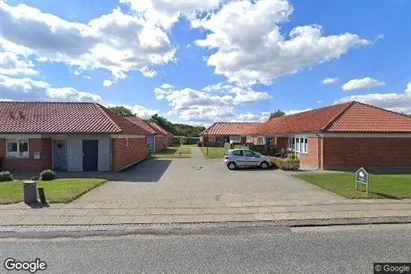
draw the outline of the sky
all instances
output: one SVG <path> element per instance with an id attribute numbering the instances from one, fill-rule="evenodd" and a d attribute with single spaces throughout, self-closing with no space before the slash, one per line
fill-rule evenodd
<path id="1" fill-rule="evenodd" d="M 265 122 L 271 112 L 280 109 L 289 114 L 354 100 L 400 112 L 411 114 L 411 1 L 407 0 L 288 0 L 32 0 L 28 1 L 0 0 L 0 100 L 49 101 L 95 101 L 107 106 L 124 105 L 143 119 L 157 113 L 171 121 L 197 125 L 208 125 L 218 121 Z"/>

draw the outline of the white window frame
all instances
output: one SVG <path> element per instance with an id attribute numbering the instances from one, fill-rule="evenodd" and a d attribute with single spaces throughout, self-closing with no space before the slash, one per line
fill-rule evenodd
<path id="1" fill-rule="evenodd" d="M 214 136 L 209 136 L 208 138 L 208 142 L 213 143 L 215 143 L 216 139 L 216 137 Z"/>
<path id="2" fill-rule="evenodd" d="M 308 142 L 308 138 L 305 136 L 291 136 L 289 139 L 289 147 L 293 149 L 295 152 L 303 154 L 307 154 L 309 151 Z"/>
<path id="3" fill-rule="evenodd" d="M 253 140 L 252 136 L 246 136 L 246 143 L 252 143 L 253 141 Z"/>
<path id="4" fill-rule="evenodd" d="M 29 158 L 29 150 L 30 152 L 29 144 L 29 140 L 25 138 L 19 139 L 15 138 L 17 139 L 7 139 L 6 142 L 6 157 L 9 158 L 20 158 L 25 159 Z M 27 151 L 22 154 L 20 152 L 20 143 L 21 141 L 25 141 L 27 144 Z M 17 151 L 15 152 L 9 152 L 8 147 L 10 143 L 16 143 L 17 145 Z"/>

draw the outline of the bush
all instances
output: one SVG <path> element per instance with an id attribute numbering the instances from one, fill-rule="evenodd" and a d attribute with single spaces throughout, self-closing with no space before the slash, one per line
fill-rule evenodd
<path id="1" fill-rule="evenodd" d="M 13 177 L 11 173 L 12 172 L 6 171 L 2 171 L 4 172 L 0 172 L 0 182 L 13 181 Z"/>
<path id="2" fill-rule="evenodd" d="M 45 170 L 40 173 L 40 179 L 43 181 L 48 181 L 53 180 L 55 179 L 55 175 L 54 171 L 53 171 L 49 169 L 47 170 Z"/>
<path id="3" fill-rule="evenodd" d="M 234 144 L 233 143 L 229 143 L 227 142 L 225 143 L 224 144 L 224 148 L 227 149 L 233 149 L 234 148 Z"/>
<path id="4" fill-rule="evenodd" d="M 198 141 L 197 144 L 198 147 L 202 147 L 202 142 L 200 141 Z"/>
<path id="5" fill-rule="evenodd" d="M 300 161 L 297 159 L 289 157 L 285 159 L 277 157 L 270 157 L 271 162 L 278 168 L 282 170 L 298 170 L 300 167 Z M 294 156 L 295 158 L 295 155 Z"/>
<path id="6" fill-rule="evenodd" d="M 180 145 L 184 145 L 188 143 L 189 140 L 188 139 L 190 138 L 186 137 L 182 137 L 180 140 Z"/>

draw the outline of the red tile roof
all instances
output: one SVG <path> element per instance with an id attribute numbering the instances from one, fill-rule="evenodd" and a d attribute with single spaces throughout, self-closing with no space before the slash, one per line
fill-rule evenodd
<path id="1" fill-rule="evenodd" d="M 166 130 L 164 128 L 153 122 L 150 122 L 149 124 L 152 129 L 155 130 L 156 134 L 159 135 L 168 135 L 173 136 L 173 134 Z"/>
<path id="2" fill-rule="evenodd" d="M 251 129 L 250 133 L 255 134 L 271 134 L 304 133 L 325 132 L 374 133 L 395 132 L 399 133 L 404 132 L 411 132 L 411 117 L 376 107 L 357 102 L 348 102 L 331 106 L 272 119 L 263 124 L 256 126 Z"/>
<path id="3" fill-rule="evenodd" d="M 261 124 L 261 123 L 239 122 L 216 122 L 206 130 L 199 135 L 203 135 L 207 134 L 207 130 L 209 135 L 243 135 L 247 134 L 250 130 L 256 126 Z"/>
<path id="4" fill-rule="evenodd" d="M 0 133 L 116 133 L 139 134 L 145 134 L 149 132 L 123 118 L 117 115 L 103 106 L 97 103 L 63 102 L 0 102 Z"/>
<path id="5" fill-rule="evenodd" d="M 325 132 L 349 132 L 372 133 L 376 132 L 381 133 L 411 133 L 411 117 L 384 109 L 360 103 L 356 102 L 353 102 L 348 109 L 325 128 Z"/>
<path id="6" fill-rule="evenodd" d="M 142 128 L 148 132 L 152 135 L 156 134 L 156 132 L 153 128 L 149 126 L 149 124 L 145 122 L 145 121 L 140 118 L 136 116 L 125 116 L 124 118 L 133 123 Z"/>

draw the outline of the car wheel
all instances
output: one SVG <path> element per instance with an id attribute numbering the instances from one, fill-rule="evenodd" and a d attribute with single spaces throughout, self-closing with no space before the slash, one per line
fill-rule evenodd
<path id="1" fill-rule="evenodd" d="M 261 168 L 263 169 L 267 169 L 269 166 L 270 165 L 266 162 L 262 162 L 260 165 Z"/>
<path id="2" fill-rule="evenodd" d="M 234 162 L 229 162 L 231 163 L 228 163 L 227 167 L 229 168 L 227 169 L 234 170 L 238 167 L 237 166 Z"/>

